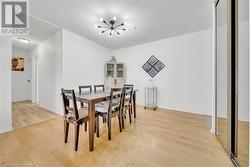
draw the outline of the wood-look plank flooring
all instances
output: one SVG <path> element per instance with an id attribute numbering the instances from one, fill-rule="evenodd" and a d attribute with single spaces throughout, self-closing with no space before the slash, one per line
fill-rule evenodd
<path id="1" fill-rule="evenodd" d="M 126 119 L 125 130 L 121 133 L 119 132 L 118 121 L 112 120 L 112 140 L 108 142 L 107 135 L 107 130 L 106 125 L 101 124 L 100 133 L 100 138 L 95 138 L 95 147 L 93 152 L 89 152 L 88 143 L 88 133 L 84 132 L 84 128 L 82 126 L 80 133 L 79 148 L 77 152 L 74 151 L 73 140 L 73 126 L 70 127 L 69 139 L 67 144 L 64 143 L 63 138 L 64 134 L 63 129 L 63 122 L 62 118 L 58 118 L 30 126 L 14 130 L 14 131 L 0 135 L 0 161 L 3 167 L 10 165 L 21 165 L 41 167 L 111 167 L 204 167 L 229 167 L 233 166 L 220 144 L 214 135 L 209 132 L 210 128 L 209 126 L 210 118 L 206 116 L 199 115 L 162 109 L 155 111 L 144 110 L 142 106 L 138 106 L 137 111 L 137 118 L 130 125 Z"/>
<path id="2" fill-rule="evenodd" d="M 36 104 L 32 103 L 29 101 L 24 101 L 22 102 L 16 102 L 12 103 L 12 128 L 15 129 L 38 123 L 49 120 L 54 118 L 58 118 L 59 116 L 59 115 L 40 107 Z"/>
<path id="3" fill-rule="evenodd" d="M 238 152 L 237 159 L 241 166 L 242 167 L 248 167 L 249 165 L 249 161 L 248 163 L 249 157 L 249 123 L 246 121 L 239 121 L 238 124 L 238 139 L 237 137 L 238 143 Z M 220 141 L 225 148 L 227 148 L 228 126 L 228 120 L 224 118 L 218 118 L 218 137 Z"/>

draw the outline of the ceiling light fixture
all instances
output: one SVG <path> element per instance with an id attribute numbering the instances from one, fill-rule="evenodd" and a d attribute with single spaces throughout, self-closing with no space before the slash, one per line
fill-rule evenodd
<path id="1" fill-rule="evenodd" d="M 31 42 L 30 41 L 29 39 L 22 38 L 18 38 L 18 40 L 19 42 L 27 44 Z"/>
<path id="2" fill-rule="evenodd" d="M 113 19 L 105 19 L 101 18 L 99 19 L 102 24 L 103 25 L 95 25 L 95 28 L 102 29 L 100 33 L 100 34 L 109 33 L 110 38 L 113 34 L 121 35 L 121 31 L 127 31 L 129 30 L 125 27 L 127 24 L 127 22 L 125 22 L 117 23 L 117 19 L 114 15 L 112 18 Z"/>

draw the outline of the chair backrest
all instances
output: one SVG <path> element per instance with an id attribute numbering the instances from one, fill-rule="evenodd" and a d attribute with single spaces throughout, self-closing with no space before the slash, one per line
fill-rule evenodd
<path id="1" fill-rule="evenodd" d="M 94 92 L 100 91 L 104 91 L 105 90 L 104 85 L 94 85 Z"/>
<path id="2" fill-rule="evenodd" d="M 79 86 L 79 93 L 92 93 L 92 86 L 90 85 L 87 85 L 83 86 Z"/>
<path id="3" fill-rule="evenodd" d="M 110 95 L 109 105 L 109 109 L 108 110 L 109 114 L 111 114 L 113 110 L 119 110 L 120 112 L 122 105 L 123 107 L 125 92 L 125 88 L 111 88 Z M 114 96 L 114 95 L 116 95 L 115 99 Z"/>
<path id="4" fill-rule="evenodd" d="M 77 106 L 75 94 L 74 90 L 67 90 L 62 88 L 61 90 L 62 94 L 64 109 L 64 115 L 68 114 L 70 105 L 70 100 L 72 101 L 73 105 L 74 119 L 77 120 L 79 119 L 79 115 Z"/>
<path id="5" fill-rule="evenodd" d="M 133 87 L 135 85 L 131 84 L 124 84 L 124 87 Z"/>
<path id="6" fill-rule="evenodd" d="M 132 101 L 133 95 L 133 85 L 131 84 L 125 84 L 124 86 L 126 91 L 125 92 L 125 96 L 129 98 L 129 103 L 133 102 Z"/>

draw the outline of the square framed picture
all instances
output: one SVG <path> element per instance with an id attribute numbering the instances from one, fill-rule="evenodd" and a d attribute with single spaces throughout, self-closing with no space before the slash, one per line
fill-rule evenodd
<path id="1" fill-rule="evenodd" d="M 16 58 L 12 58 L 12 71 L 24 71 L 24 58 L 18 58 L 14 57 Z"/>
<path id="2" fill-rule="evenodd" d="M 148 59 L 148 60 L 142 67 L 145 72 L 149 74 L 152 78 L 158 74 L 165 66 L 164 64 L 153 55 Z"/>

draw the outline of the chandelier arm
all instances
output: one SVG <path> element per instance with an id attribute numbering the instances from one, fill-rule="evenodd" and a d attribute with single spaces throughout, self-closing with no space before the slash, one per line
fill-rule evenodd
<path id="1" fill-rule="evenodd" d="M 111 25 L 110 25 L 105 21 L 106 22 L 102 22 L 104 23 L 109 27 L 111 27 Z"/>
<path id="2" fill-rule="evenodd" d="M 119 36 L 120 34 L 115 28 L 114 30 Z"/>
<path id="3" fill-rule="evenodd" d="M 106 28 L 108 29 L 101 31 L 102 34 L 110 30 L 110 28 Z"/>
<path id="4" fill-rule="evenodd" d="M 111 29 L 109 28 L 105 29 L 107 30 L 101 31 L 104 33 L 108 31 L 109 30 Z"/>
<path id="5" fill-rule="evenodd" d="M 126 28 L 119 29 L 121 28 L 116 28 L 116 30 L 125 31 L 124 29 Z"/>
<path id="6" fill-rule="evenodd" d="M 99 28 L 111 28 L 109 27 L 99 26 L 101 27 L 96 27 Z"/>
<path id="7" fill-rule="evenodd" d="M 123 22 L 122 24 L 114 26 L 114 28 L 115 28 L 119 27 L 124 26 Z"/>

